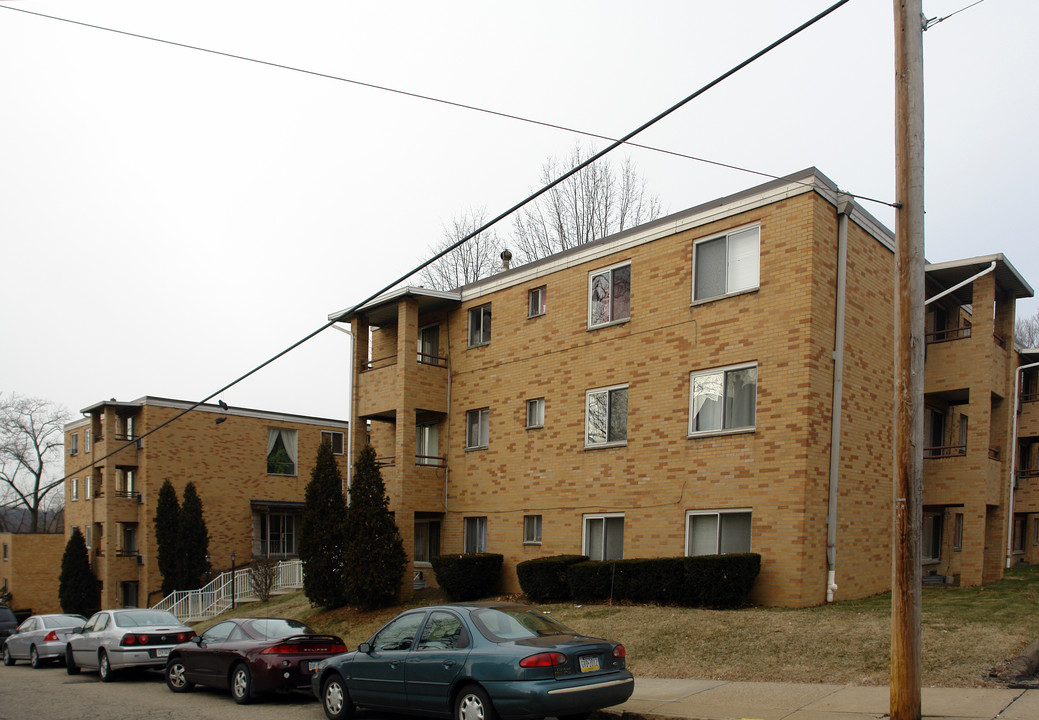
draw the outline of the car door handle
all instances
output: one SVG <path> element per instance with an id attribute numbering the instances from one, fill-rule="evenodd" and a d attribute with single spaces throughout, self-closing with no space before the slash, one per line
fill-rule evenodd
<path id="1" fill-rule="evenodd" d="M 398 661 L 394 661 L 390 663 L 390 668 L 393 669 L 397 669 L 400 664 L 400 662 Z"/>
<path id="2" fill-rule="evenodd" d="M 447 661 L 443 661 L 443 666 L 445 669 L 453 666 L 456 664 L 455 661 L 451 660 L 445 660 Z"/>

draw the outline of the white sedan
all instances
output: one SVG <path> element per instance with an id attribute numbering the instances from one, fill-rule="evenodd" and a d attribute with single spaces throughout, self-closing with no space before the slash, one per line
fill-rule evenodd
<path id="1" fill-rule="evenodd" d="M 149 609 L 122 609 L 118 610 L 104 610 L 94 614 L 81 629 L 71 635 L 65 650 L 66 668 L 69 675 L 78 674 L 81 669 L 98 670 L 102 682 L 112 681 L 114 671 L 124 668 L 136 667 L 162 669 L 165 665 L 171 648 L 190 639 L 196 633 L 169 612 Z"/>

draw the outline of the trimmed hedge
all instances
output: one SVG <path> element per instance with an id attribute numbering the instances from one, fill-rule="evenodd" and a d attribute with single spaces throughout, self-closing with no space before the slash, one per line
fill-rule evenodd
<path id="1" fill-rule="evenodd" d="M 588 557 L 583 555 L 557 555 L 537 558 L 521 562 L 516 567 L 520 588 L 531 602 L 548 602 L 568 600 L 571 594 L 567 580 L 568 568 L 577 563 L 588 561 Z"/>
<path id="2" fill-rule="evenodd" d="M 433 557 L 431 562 L 438 584 L 452 601 L 466 601 L 487 597 L 495 593 L 499 585 L 503 558 L 502 554 L 479 553 L 459 555 L 444 555 Z"/>
<path id="3" fill-rule="evenodd" d="M 724 608 L 737 607 L 745 603 L 760 569 L 760 555 L 750 553 L 687 557 L 635 559 L 611 561 L 587 561 L 571 565 L 566 575 L 572 599 L 585 600 L 626 600 L 636 602 Z"/>

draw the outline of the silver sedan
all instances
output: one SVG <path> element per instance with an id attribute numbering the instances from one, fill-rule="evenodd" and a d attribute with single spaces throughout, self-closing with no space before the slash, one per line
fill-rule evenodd
<path id="1" fill-rule="evenodd" d="M 135 667 L 162 669 L 165 665 L 171 648 L 190 639 L 196 633 L 169 612 L 150 609 L 102 610 L 90 617 L 82 629 L 70 635 L 65 651 L 67 673 L 71 675 L 78 674 L 81 669 L 97 670 L 102 681 L 112 681 L 114 671 L 124 668 Z"/>
<path id="2" fill-rule="evenodd" d="M 44 663 L 64 657 L 65 647 L 72 631 L 83 626 L 86 620 L 83 616 L 71 614 L 47 614 L 31 616 L 21 623 L 5 641 L 2 650 L 4 665 L 14 665 L 17 660 L 28 660 L 33 668 L 38 668 Z"/>

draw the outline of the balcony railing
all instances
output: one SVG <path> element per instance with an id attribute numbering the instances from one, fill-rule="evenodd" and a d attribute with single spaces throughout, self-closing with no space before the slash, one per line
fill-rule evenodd
<path id="1" fill-rule="evenodd" d="M 386 467 L 395 467 L 395 456 L 383 456 L 381 457 L 376 457 L 376 465 L 381 468 Z"/>
<path id="2" fill-rule="evenodd" d="M 999 447 L 990 446 L 988 449 L 988 457 L 993 460 L 1000 460 L 1001 456 L 1001 448 Z"/>
<path id="3" fill-rule="evenodd" d="M 958 340 L 966 339 L 971 336 L 971 326 L 962 327 L 952 328 L 930 332 L 926 334 L 926 344 L 933 344 Z"/>
<path id="4" fill-rule="evenodd" d="M 393 355 L 380 358 L 377 358 L 367 362 L 363 368 L 362 366 L 361 373 L 395 365 L 396 363 L 396 355 Z"/>
<path id="5" fill-rule="evenodd" d="M 415 458 L 416 465 L 432 467 L 446 467 L 446 457 L 440 456 L 416 455 Z"/>
<path id="6" fill-rule="evenodd" d="M 1022 393 L 1020 397 L 1021 403 L 1034 402 L 1039 401 L 1039 392 L 1033 392 L 1031 393 Z"/>
<path id="7" fill-rule="evenodd" d="M 123 498 L 136 499 L 140 497 L 140 493 L 130 490 L 115 490 L 112 496 L 119 498 Z"/>
<path id="8" fill-rule="evenodd" d="M 139 551 L 135 549 L 130 549 L 118 548 L 116 554 L 119 557 L 136 557 L 140 555 Z"/>
<path id="9" fill-rule="evenodd" d="M 957 444 L 959 445 L 940 446 L 924 447 L 924 459 L 935 459 L 957 457 L 961 457 L 966 455 L 966 444 Z"/>
<path id="10" fill-rule="evenodd" d="M 421 364 L 431 365 L 446 368 L 447 366 L 448 358 L 443 356 L 425 354 L 420 352 L 418 355 L 418 362 Z"/>
<path id="11" fill-rule="evenodd" d="M 1001 347 L 1002 349 L 1006 349 L 1007 346 L 1006 337 L 996 333 L 994 333 L 993 336 L 995 343 Z"/>

